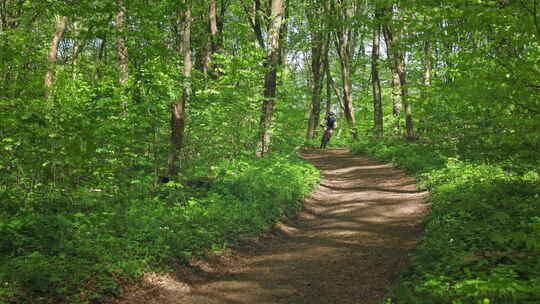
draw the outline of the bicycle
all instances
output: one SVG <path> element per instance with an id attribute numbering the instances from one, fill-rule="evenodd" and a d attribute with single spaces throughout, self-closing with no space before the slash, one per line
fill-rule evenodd
<path id="1" fill-rule="evenodd" d="M 325 149 L 327 145 L 331 138 L 332 134 L 332 129 L 330 128 L 328 128 L 323 125 L 320 126 L 325 130 L 322 136 L 321 141 L 320 149 Z"/>

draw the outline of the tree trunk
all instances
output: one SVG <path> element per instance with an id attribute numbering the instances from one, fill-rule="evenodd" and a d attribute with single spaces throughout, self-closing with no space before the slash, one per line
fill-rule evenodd
<path id="1" fill-rule="evenodd" d="M 403 106 L 404 104 L 405 112 L 406 133 L 407 139 L 413 139 L 414 137 L 413 121 L 412 114 L 412 106 L 408 99 L 408 90 L 406 86 L 406 72 L 404 63 L 401 63 L 398 67 L 398 71 L 400 78 Z"/>
<path id="2" fill-rule="evenodd" d="M 412 106 L 408 100 L 408 90 L 406 82 L 406 72 L 404 60 L 404 56 L 399 54 L 396 58 L 398 62 L 397 65 L 397 71 L 400 80 L 401 96 L 405 112 L 406 136 L 409 140 L 414 138 L 413 126 L 412 113 Z"/>
<path id="3" fill-rule="evenodd" d="M 58 46 L 61 39 L 65 31 L 69 17 L 63 16 L 57 18 L 56 23 L 56 28 L 49 50 L 47 61 L 48 64 L 47 71 L 44 78 L 45 94 L 45 98 L 48 99 L 50 92 L 50 88 L 54 85 L 55 66 L 57 59 Z"/>
<path id="4" fill-rule="evenodd" d="M 171 128 L 171 149 L 169 157 L 169 168 L 168 173 L 172 178 L 178 174 L 179 166 L 180 153 L 182 149 L 185 135 L 186 106 L 190 99 L 191 83 L 192 62 L 191 53 L 191 26 L 192 22 L 191 9 L 191 0 L 183 0 L 184 8 L 185 9 L 181 35 L 182 35 L 181 52 L 184 58 L 183 63 L 183 80 L 184 82 L 182 94 L 179 100 L 176 101 L 171 104 L 171 118 L 170 122 Z"/>
<path id="5" fill-rule="evenodd" d="M 282 69 L 281 77 L 280 81 L 280 85 L 282 85 L 284 81 L 289 78 L 289 69 L 287 51 L 287 41 L 289 32 L 288 31 L 288 27 L 287 23 L 289 18 L 289 0 L 285 0 L 284 7 L 284 21 L 282 21 L 282 25 L 280 31 L 280 62 Z"/>
<path id="6" fill-rule="evenodd" d="M 312 88 L 312 100 L 310 113 L 308 123 L 307 134 L 306 139 L 313 139 L 320 120 L 321 100 L 322 82 L 324 78 L 324 71 L 321 69 L 323 60 L 323 55 L 326 53 L 324 49 L 326 45 L 324 39 L 326 35 L 322 32 L 320 21 L 316 20 L 321 13 L 320 7 L 315 13 L 315 17 L 310 11 L 306 11 L 311 29 L 311 41 L 312 45 L 311 60 L 312 82 L 311 86 Z"/>
<path id="7" fill-rule="evenodd" d="M 420 98 L 423 100 L 429 99 L 429 93 L 430 95 L 429 88 L 431 85 L 433 65 L 432 59 L 431 48 L 431 42 L 425 39 L 424 44 L 424 71 L 422 77 L 423 83 L 423 87 L 421 91 Z M 416 136 L 420 136 L 423 132 L 425 134 L 427 130 L 426 125 L 424 119 L 421 119 L 420 126 L 417 126 L 417 131 Z"/>
<path id="8" fill-rule="evenodd" d="M 283 4 L 283 0 L 271 0 L 270 24 L 267 35 L 267 54 L 266 65 L 267 71 L 265 75 L 264 98 L 260 122 L 260 132 L 258 155 L 262 156 L 268 151 L 271 139 L 270 130 L 272 121 L 274 101 L 276 94 L 277 70 L 279 63 L 280 54 L 279 43 L 279 35 L 282 22 L 284 9 Z"/>
<path id="9" fill-rule="evenodd" d="M 391 72 L 392 76 L 392 104 L 393 114 L 396 120 L 396 124 L 399 130 L 399 119 L 401 112 L 402 107 L 400 78 L 397 72 L 396 61 L 392 52 L 393 48 L 394 48 L 393 41 L 389 32 L 389 28 L 386 26 L 383 27 L 383 32 L 386 45 L 387 59 L 391 60 L 390 67 Z"/>
<path id="10" fill-rule="evenodd" d="M 423 76 L 423 80 L 424 84 L 426 87 L 431 85 L 432 75 L 433 65 L 432 61 L 431 48 L 431 43 L 428 41 L 424 41 L 424 46 L 425 67 L 425 68 Z"/>
<path id="11" fill-rule="evenodd" d="M 414 138 L 413 124 L 412 113 L 412 105 L 408 101 L 408 90 L 406 82 L 405 56 L 405 52 L 398 50 L 398 43 L 394 37 L 391 26 L 385 23 L 384 29 L 388 38 L 391 54 L 392 52 L 393 63 L 396 69 L 396 71 L 399 77 L 400 85 L 401 100 L 405 109 L 406 136 L 409 140 Z"/>
<path id="12" fill-rule="evenodd" d="M 208 8 L 208 32 L 206 35 L 206 42 L 203 47 L 202 54 L 202 70 L 204 75 L 210 75 L 216 78 L 218 76 L 213 69 L 210 61 L 212 56 L 217 53 L 220 46 L 218 35 L 219 30 L 218 27 L 218 22 L 216 0 L 210 0 Z M 222 6 L 222 10 L 224 9 Z"/>
<path id="13" fill-rule="evenodd" d="M 126 9 L 124 4 L 124 0 L 118 0 L 117 3 L 119 11 L 116 16 L 116 25 L 118 33 L 117 36 L 117 50 L 119 74 L 119 82 L 122 87 L 128 84 L 129 77 L 128 54 L 127 46 L 125 42 L 124 33 L 125 28 L 124 24 L 126 16 L 125 15 Z"/>
<path id="14" fill-rule="evenodd" d="M 78 23 L 74 23 L 74 29 L 76 38 L 77 37 L 74 42 L 73 56 L 72 59 L 72 68 L 73 72 L 72 77 L 74 80 L 77 76 L 78 70 L 78 62 L 80 54 L 82 53 L 86 45 L 87 41 L 88 40 L 84 40 L 80 39 L 81 33 L 80 29 L 80 25 Z"/>
<path id="15" fill-rule="evenodd" d="M 129 79 L 129 64 L 128 51 L 125 40 L 124 34 L 125 30 L 125 26 L 124 24 L 126 16 L 126 10 L 124 0 L 117 0 L 118 11 L 116 17 L 117 37 L 116 35 L 117 58 L 117 62 L 119 73 L 119 84 L 121 89 L 122 87 L 120 98 L 121 103 L 124 110 L 124 114 L 127 114 L 128 102 L 128 98 L 125 89 L 128 83 Z"/>
<path id="16" fill-rule="evenodd" d="M 353 138 L 357 139 L 358 137 L 355 127 L 356 123 L 355 118 L 354 108 L 352 98 L 352 86 L 350 78 L 350 63 L 348 55 L 346 42 L 341 44 L 340 45 L 339 50 L 340 58 L 341 74 L 343 86 L 343 100 L 345 112 L 345 117 L 349 126 Z"/>
<path id="17" fill-rule="evenodd" d="M 373 102 L 374 110 L 374 136 L 378 138 L 382 137 L 383 133 L 383 117 L 381 95 L 381 90 L 378 64 L 379 66 L 380 39 L 380 29 L 381 27 L 379 23 L 380 17 L 379 9 L 376 9 L 375 18 L 376 20 L 376 24 L 373 31 L 372 58 L 371 67 Z"/>
<path id="18" fill-rule="evenodd" d="M 209 12 L 209 20 L 210 38 L 211 50 L 212 54 L 217 52 L 218 46 L 218 37 L 217 39 L 218 31 L 218 20 L 217 15 L 216 0 L 212 0 L 210 1 Z"/>
<path id="19" fill-rule="evenodd" d="M 102 40 L 101 41 L 97 55 L 96 65 L 96 69 L 95 80 L 98 81 L 103 77 L 102 73 L 103 67 L 106 63 L 106 57 L 107 37 L 99 38 Z"/>
<path id="20" fill-rule="evenodd" d="M 337 49 L 340 61 L 342 83 L 343 87 L 343 101 L 345 116 L 346 120 L 352 136 L 356 140 L 358 137 L 356 127 L 356 123 L 352 97 L 351 68 L 351 55 L 350 51 L 351 47 L 349 43 L 351 39 L 352 31 L 349 24 L 352 20 L 354 11 L 351 7 L 347 7 L 347 3 L 341 3 L 341 7 L 339 12 L 342 24 L 337 32 L 338 37 L 337 42 Z"/>
<path id="21" fill-rule="evenodd" d="M 324 68 L 324 71 L 326 75 L 326 115 L 324 116 L 328 116 L 331 111 L 332 101 L 331 102 L 332 90 L 332 80 L 330 72 L 329 48 L 330 40 L 330 36 L 327 32 L 325 42 L 326 45 L 324 53 L 324 60 L 323 64 Z M 339 94 L 338 97 L 339 99 Z"/>
<path id="22" fill-rule="evenodd" d="M 264 49 L 266 48 L 264 37 L 262 29 L 263 28 L 262 23 L 261 16 L 263 15 L 263 11 L 261 5 L 260 0 L 255 0 L 251 3 L 251 7 L 244 3 L 244 10 L 246 14 L 248 21 L 254 32 L 256 40 L 261 48 Z M 272 1 L 274 0 L 269 0 Z"/>

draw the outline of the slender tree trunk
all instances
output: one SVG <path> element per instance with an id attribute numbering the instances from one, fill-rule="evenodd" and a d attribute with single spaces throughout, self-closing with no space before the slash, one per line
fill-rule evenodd
<path id="1" fill-rule="evenodd" d="M 171 149 L 169 157 L 169 168 L 168 173 L 172 178 L 178 174 L 179 166 L 180 153 L 183 147 L 185 132 L 186 110 L 186 106 L 190 99 L 191 83 L 192 62 L 191 45 L 191 26 L 192 22 L 191 7 L 191 0 L 183 0 L 184 8 L 184 17 L 181 34 L 182 35 L 181 52 L 184 58 L 183 63 L 183 77 L 184 84 L 181 97 L 176 101 L 171 104 L 171 118 L 170 122 L 171 128 Z"/>
<path id="2" fill-rule="evenodd" d="M 124 4 L 124 0 L 118 0 L 117 3 L 119 11 L 116 16 L 116 25 L 118 32 L 116 41 L 117 43 L 117 50 L 119 74 L 119 82 L 122 87 L 128 83 L 129 77 L 128 52 L 125 40 L 124 33 L 125 27 L 126 9 Z"/>
<path id="3" fill-rule="evenodd" d="M 78 61 L 78 56 L 81 49 L 83 45 L 79 38 L 80 34 L 79 22 L 73 22 L 72 25 L 73 31 L 74 37 L 75 35 L 72 57 L 72 61 L 71 61 L 73 69 L 74 71 Z"/>
<path id="4" fill-rule="evenodd" d="M 124 0 L 117 0 L 118 11 L 116 17 L 117 36 L 116 37 L 117 58 L 117 62 L 119 73 L 119 84 L 122 89 L 125 89 L 128 83 L 129 79 L 129 64 L 128 51 L 124 35 L 125 30 L 125 26 L 126 10 Z M 124 114 L 127 114 L 128 102 L 128 98 L 125 90 L 122 90 L 120 98 L 122 106 L 124 110 Z"/>
<path id="5" fill-rule="evenodd" d="M 212 72 L 211 63 L 210 63 L 212 55 L 216 53 L 218 48 L 218 22 L 217 15 L 216 0 L 210 0 L 208 8 L 208 31 L 206 35 L 206 41 L 204 44 L 202 52 L 202 65 L 202 70 L 204 75 L 210 75 Z"/>
<path id="6" fill-rule="evenodd" d="M 392 51 L 394 47 L 393 40 L 388 36 L 390 35 L 388 26 L 383 26 L 383 32 L 386 45 L 387 58 L 391 61 L 390 66 L 392 77 L 392 104 L 393 114 L 396 120 L 397 126 L 399 129 L 399 119 L 401 112 L 402 107 L 400 78 L 397 72 L 396 62 L 393 55 Z"/>
<path id="7" fill-rule="evenodd" d="M 395 66 L 396 65 L 392 65 L 392 108 L 393 114 L 398 120 L 400 116 L 402 108 L 401 91 L 401 87 L 399 75 Z M 398 122 L 398 128 L 399 126 L 399 120 Z"/>
<path id="8" fill-rule="evenodd" d="M 95 80 L 97 81 L 101 79 L 102 77 L 102 73 L 103 65 L 106 64 L 106 59 L 105 55 L 106 53 L 107 37 L 103 37 L 100 44 L 96 60 L 96 71 Z"/>
<path id="9" fill-rule="evenodd" d="M 352 22 L 354 10 L 345 2 L 340 4 L 341 6 L 340 11 L 341 23 L 343 23 L 338 31 L 337 45 L 337 49 L 340 61 L 342 83 L 343 87 L 343 102 L 346 120 L 352 136 L 356 140 L 358 137 L 356 126 L 356 122 L 352 97 L 351 68 L 351 44 L 350 46 L 352 31 L 348 23 Z"/>
<path id="10" fill-rule="evenodd" d="M 333 90 L 336 96 L 340 107 L 343 113 L 344 118 L 345 116 L 345 107 L 342 98 L 343 94 L 341 93 L 339 89 L 336 85 L 334 81 L 329 68 L 328 67 L 327 74 L 327 79 L 328 83 L 327 83 Z"/>
<path id="11" fill-rule="evenodd" d="M 429 98 L 429 87 L 431 86 L 432 72 L 433 67 L 431 49 L 431 42 L 427 40 L 424 43 L 424 71 L 422 77 L 423 83 L 423 87 L 420 96 L 423 101 Z M 419 125 L 417 127 L 417 131 L 416 136 L 420 136 L 422 133 L 426 134 L 427 130 L 424 119 L 421 119 Z"/>
<path id="12" fill-rule="evenodd" d="M 425 68 L 423 76 L 423 80 L 424 84 L 426 87 L 431 85 L 432 75 L 433 66 L 431 50 L 431 44 L 429 41 L 425 41 L 424 44 L 424 50 L 425 64 L 424 62 Z"/>
<path id="13" fill-rule="evenodd" d="M 383 14 L 389 14 L 388 19 L 391 19 L 387 23 L 383 24 L 383 33 L 386 45 L 387 58 L 390 62 L 390 68 L 392 76 L 392 111 L 394 118 L 394 132 L 401 135 L 401 113 L 402 109 L 401 88 L 400 78 L 397 69 L 397 61 L 394 54 L 395 45 L 392 33 L 390 29 L 390 23 L 392 19 L 392 7 L 381 10 Z"/>
<path id="14" fill-rule="evenodd" d="M 244 10 L 246 14 L 249 23 L 253 30 L 258 43 L 261 48 L 264 49 L 266 48 L 264 37 L 262 29 L 262 23 L 261 16 L 263 13 L 261 6 L 260 0 L 254 0 L 249 7 L 247 3 L 244 6 Z"/>
<path id="15" fill-rule="evenodd" d="M 289 71 L 287 51 L 288 27 L 287 23 L 289 18 L 289 0 L 285 0 L 284 7 L 284 20 L 281 22 L 283 23 L 281 27 L 280 34 L 280 62 L 282 69 L 280 85 L 289 77 Z"/>
<path id="16" fill-rule="evenodd" d="M 383 133 L 383 117 L 381 95 L 381 90 L 379 74 L 379 67 L 380 37 L 380 29 L 381 27 L 379 23 L 380 17 L 379 9 L 376 9 L 376 16 L 375 18 L 377 23 L 374 28 L 373 33 L 372 55 L 371 70 L 373 100 L 374 112 L 374 135 L 378 138 L 382 137 Z"/>
<path id="17" fill-rule="evenodd" d="M 332 102 L 331 98 L 332 94 L 332 80 L 330 72 L 329 48 L 330 40 L 330 36 L 327 32 L 325 42 L 326 45 L 324 55 L 324 60 L 323 64 L 324 68 L 324 72 L 326 76 L 326 112 L 325 110 L 326 115 L 324 116 L 328 116 L 331 111 Z"/>
<path id="18" fill-rule="evenodd" d="M 203 44 L 202 49 L 200 55 L 200 67 L 202 70 L 203 75 L 206 77 L 210 74 L 210 69 L 211 49 L 210 36 L 207 36 L 206 39 L 207 41 Z"/>
<path id="19" fill-rule="evenodd" d="M 399 74 L 401 93 L 401 97 L 403 104 L 405 112 L 406 136 L 409 140 L 414 138 L 413 126 L 412 113 L 412 106 L 408 100 L 408 90 L 406 80 L 406 72 L 404 60 L 404 54 L 400 54 L 396 56 L 397 63 L 397 67 L 396 65 L 398 76 Z"/>
<path id="20" fill-rule="evenodd" d="M 309 118 L 308 125 L 307 139 L 313 139 L 315 135 L 315 131 L 320 120 L 320 116 L 321 94 L 323 74 L 321 72 L 321 62 L 322 44 L 317 41 L 317 45 L 312 47 L 312 60 L 311 64 L 312 68 L 312 74 L 313 78 L 312 83 L 312 101 L 310 114 Z M 319 36 L 320 39 L 321 34 L 313 36 Z"/>
<path id="21" fill-rule="evenodd" d="M 124 32 L 125 28 L 124 23 L 126 19 L 126 8 L 124 4 L 124 0 L 118 0 L 118 12 L 116 16 L 116 26 L 118 31 L 118 35 L 116 37 L 116 50 L 118 57 L 118 68 L 120 72 L 119 81 L 121 86 L 125 86 L 128 82 L 129 78 L 128 52 L 124 36 Z"/>
<path id="22" fill-rule="evenodd" d="M 311 12 L 307 11 L 309 21 L 311 29 L 311 41 L 312 45 L 311 50 L 311 61 L 312 81 L 311 85 L 312 89 L 312 100 L 310 113 L 308 123 L 307 134 L 306 139 L 313 139 L 315 136 L 315 132 L 320 120 L 321 100 L 322 82 L 324 78 L 324 70 L 322 70 L 323 56 L 325 52 L 324 49 L 326 45 L 324 39 L 326 35 L 323 32 L 321 27 L 320 21 L 314 18 L 318 18 L 321 12 L 322 12 L 320 7 L 315 13 L 316 17 Z"/>
<path id="23" fill-rule="evenodd" d="M 44 78 L 45 94 L 45 98 L 48 99 L 50 92 L 50 88 L 54 85 L 55 66 L 57 59 L 58 46 L 61 39 L 65 31 L 69 17 L 63 16 L 57 18 L 56 23 L 56 29 L 50 46 L 48 55 L 47 60 L 48 66 L 47 71 Z"/>
<path id="24" fill-rule="evenodd" d="M 353 103 L 352 98 L 352 86 L 350 78 L 350 63 L 347 50 L 346 52 L 347 47 L 346 43 L 340 45 L 339 50 L 340 58 L 341 74 L 343 86 L 343 101 L 345 113 L 345 117 L 350 129 L 353 138 L 357 139 L 358 137 L 355 127 L 356 123 Z"/>
<path id="25" fill-rule="evenodd" d="M 385 24 L 384 29 L 388 38 L 389 43 L 394 65 L 397 73 L 399 77 L 400 85 L 401 100 L 405 109 L 406 136 L 409 140 L 414 138 L 413 126 L 412 111 L 412 106 L 408 100 L 408 90 L 406 82 L 405 56 L 405 52 L 398 50 L 397 44 L 391 25 Z"/>
<path id="26" fill-rule="evenodd" d="M 73 52 L 72 63 L 72 67 L 73 73 L 72 78 L 75 79 L 77 75 L 78 71 L 78 62 L 80 55 L 83 51 L 86 45 L 87 41 L 85 40 L 81 40 L 79 36 L 80 36 L 80 29 L 78 23 L 74 23 L 75 33 L 75 35 L 77 38 L 74 43 L 75 43 Z"/>
<path id="27" fill-rule="evenodd" d="M 209 23 L 210 35 L 211 49 L 212 53 L 216 53 L 218 49 L 218 20 L 217 15 L 216 0 L 212 0 L 210 1 L 209 12 Z"/>
<path id="28" fill-rule="evenodd" d="M 279 35 L 282 24 L 284 9 L 283 4 L 283 0 L 271 0 L 270 24 L 267 36 L 267 56 L 266 65 L 267 71 L 265 77 L 264 99 L 262 107 L 262 112 L 260 122 L 260 138 L 258 155 L 263 156 L 269 149 L 271 137 L 270 132 L 273 114 L 274 100 L 276 94 L 277 74 L 277 70 L 279 63 L 280 54 L 279 43 Z"/>
<path id="29" fill-rule="evenodd" d="M 412 114 L 412 104 L 408 100 L 408 90 L 406 84 L 406 72 L 404 63 L 398 64 L 398 71 L 400 78 L 402 97 L 403 104 L 405 109 L 406 135 L 408 139 L 413 139 L 414 137 L 413 121 Z"/>

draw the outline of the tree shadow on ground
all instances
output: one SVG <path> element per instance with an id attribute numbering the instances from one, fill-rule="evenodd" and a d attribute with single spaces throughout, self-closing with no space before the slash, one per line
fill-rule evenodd
<path id="1" fill-rule="evenodd" d="M 192 263 L 191 273 L 179 272 L 175 280 L 189 283 L 192 289 L 183 296 L 144 304 L 161 303 L 209 304 L 286 303 L 305 304 L 330 303 L 350 304 L 376 303 L 383 298 L 385 290 L 407 262 L 407 254 L 416 244 L 417 237 L 422 231 L 422 218 L 427 209 L 424 203 L 427 193 L 415 190 L 414 181 L 392 165 L 362 157 L 354 156 L 341 148 L 312 153 L 305 150 L 303 156 L 323 171 L 321 185 L 305 200 L 305 207 L 295 219 L 282 223 L 260 238 L 245 242 L 234 250 L 234 254 L 226 259 L 208 257 Z"/>

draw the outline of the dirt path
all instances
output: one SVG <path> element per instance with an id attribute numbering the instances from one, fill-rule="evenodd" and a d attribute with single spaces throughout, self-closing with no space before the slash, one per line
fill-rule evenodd
<path id="1" fill-rule="evenodd" d="M 343 149 L 305 151 L 303 156 L 322 170 L 322 182 L 307 200 L 305 210 L 299 214 L 299 219 L 291 223 L 278 225 L 277 231 L 256 242 L 247 244 L 227 255 L 222 255 L 195 263 L 195 270 L 179 274 L 175 277 L 147 276 L 148 287 L 131 292 L 121 303 L 170 304 L 174 303 L 193 304 L 222 304 L 288 303 L 292 304 L 309 303 L 363 304 L 376 303 L 382 299 L 386 289 L 406 263 L 408 251 L 415 246 L 415 241 L 421 230 L 421 219 L 427 210 L 423 201 L 428 193 L 416 191 L 415 180 L 392 166 L 363 156 L 355 156 Z"/>

